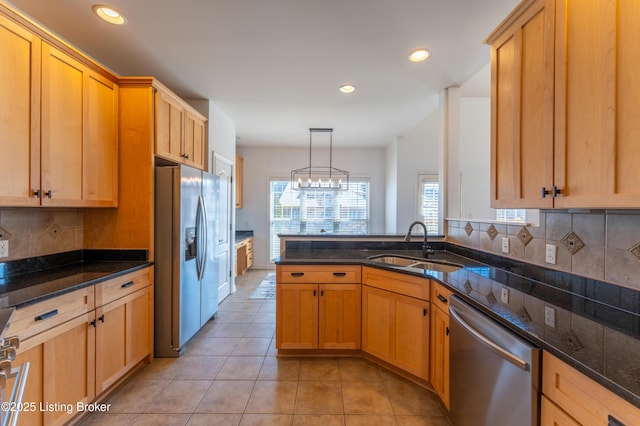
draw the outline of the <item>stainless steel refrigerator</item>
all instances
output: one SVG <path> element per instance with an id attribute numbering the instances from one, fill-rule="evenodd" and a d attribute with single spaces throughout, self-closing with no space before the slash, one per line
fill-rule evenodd
<path id="1" fill-rule="evenodd" d="M 217 311 L 218 301 L 218 273 L 215 254 L 216 229 L 215 214 L 219 188 L 219 178 L 212 174 L 183 165 L 179 166 L 156 167 L 155 174 L 155 357 L 178 357 L 184 352 L 185 345 Z"/>

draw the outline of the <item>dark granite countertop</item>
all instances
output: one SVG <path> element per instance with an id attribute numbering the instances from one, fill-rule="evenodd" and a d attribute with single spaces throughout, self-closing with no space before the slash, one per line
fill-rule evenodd
<path id="1" fill-rule="evenodd" d="M 358 264 L 432 278 L 448 287 L 463 299 L 508 328 L 558 357 L 636 406 L 640 407 L 640 371 L 638 360 L 640 349 L 640 292 L 606 283 L 443 242 L 429 243 L 436 251 L 430 258 L 462 264 L 463 268 L 450 273 L 378 264 L 366 258 L 387 253 L 421 257 L 420 243 L 380 242 L 367 243 L 364 250 L 362 242 L 328 241 L 292 241 L 276 263 L 284 265 L 306 263 L 331 264 Z M 556 327 L 545 326 L 544 317 L 545 306 L 555 308 Z M 502 303 L 499 298 L 503 287 L 509 288 L 509 303 Z"/>
<path id="2" fill-rule="evenodd" d="M 152 265 L 147 259 L 147 251 L 135 250 L 84 250 L 3 263 L 0 267 L 0 308 L 13 307 L 19 308 L 34 303 L 87 286 L 92 285 Z"/>
<path id="3" fill-rule="evenodd" d="M 253 231 L 251 230 L 237 230 L 235 233 L 235 243 L 241 242 L 242 241 L 248 238 L 253 237 Z"/>

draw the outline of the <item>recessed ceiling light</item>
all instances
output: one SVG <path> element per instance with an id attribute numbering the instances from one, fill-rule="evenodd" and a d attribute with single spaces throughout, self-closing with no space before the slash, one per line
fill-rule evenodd
<path id="1" fill-rule="evenodd" d="M 102 19 L 112 24 L 118 25 L 122 25 L 126 23 L 126 18 L 114 9 L 108 6 L 104 5 L 98 5 L 93 5 L 93 12 Z"/>
<path id="2" fill-rule="evenodd" d="M 413 62 L 418 62 L 423 61 L 428 58 L 429 54 L 429 51 L 425 48 L 420 48 L 412 51 L 409 55 L 409 60 Z"/>
<path id="3" fill-rule="evenodd" d="M 350 93 L 354 92 L 356 88 L 353 84 L 345 83 L 340 86 L 339 89 L 342 93 Z"/>

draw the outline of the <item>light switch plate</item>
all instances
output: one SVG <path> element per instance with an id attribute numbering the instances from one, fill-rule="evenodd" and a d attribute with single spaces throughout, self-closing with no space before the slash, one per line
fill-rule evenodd
<path id="1" fill-rule="evenodd" d="M 545 262 L 551 264 L 556 264 L 556 246 L 552 244 L 546 244 L 546 248 L 545 253 L 546 253 L 545 258 Z"/>
<path id="2" fill-rule="evenodd" d="M 502 303 L 507 304 L 509 303 L 509 292 L 508 288 L 504 287 L 501 290 L 501 299 Z"/>
<path id="3" fill-rule="evenodd" d="M 0 240 L 0 258 L 5 258 L 9 256 L 9 241 L 7 240 Z"/>
<path id="4" fill-rule="evenodd" d="M 545 306 L 545 324 L 550 327 L 555 328 L 555 310 L 554 308 L 549 306 Z"/>
<path id="5" fill-rule="evenodd" d="M 510 247 L 509 246 L 509 238 L 507 237 L 503 237 L 502 240 L 502 252 L 508 254 L 509 252 Z"/>

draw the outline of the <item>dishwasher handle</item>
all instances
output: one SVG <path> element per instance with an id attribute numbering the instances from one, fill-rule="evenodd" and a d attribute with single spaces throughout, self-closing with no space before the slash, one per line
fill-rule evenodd
<path id="1" fill-rule="evenodd" d="M 531 366 L 524 360 L 511 353 L 487 338 L 481 334 L 461 318 L 457 311 L 453 307 L 449 307 L 450 313 L 459 324 L 464 328 L 477 340 L 485 346 L 515 366 L 525 371 L 529 371 Z"/>

